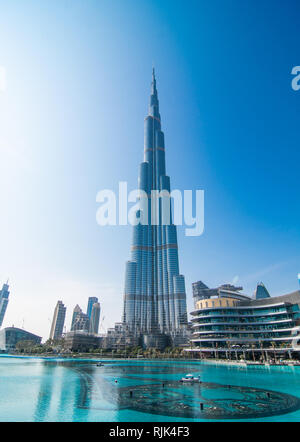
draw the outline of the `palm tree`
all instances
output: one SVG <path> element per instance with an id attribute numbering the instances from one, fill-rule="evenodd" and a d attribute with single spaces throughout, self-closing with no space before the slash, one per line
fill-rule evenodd
<path id="1" fill-rule="evenodd" d="M 271 342 L 271 345 L 274 353 L 274 357 L 275 363 L 277 362 L 276 355 L 276 349 L 275 351 L 276 346 L 275 342 Z"/>
<path id="2" fill-rule="evenodd" d="M 227 345 L 228 350 L 229 348 L 229 360 L 231 360 L 231 345 L 230 341 L 227 341 L 226 343 Z"/>

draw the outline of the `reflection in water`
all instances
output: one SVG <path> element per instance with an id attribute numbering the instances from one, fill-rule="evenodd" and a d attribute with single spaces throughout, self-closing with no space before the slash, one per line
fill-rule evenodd
<path id="1" fill-rule="evenodd" d="M 59 368 L 58 369 L 61 374 L 59 381 L 58 390 L 58 397 L 57 416 L 56 420 L 60 420 L 61 416 L 65 416 L 66 414 L 70 415 L 70 420 L 74 422 L 77 420 L 78 398 L 80 396 L 82 389 L 80 381 L 77 376 L 73 376 L 73 374 L 64 363 L 58 363 Z M 87 419 L 88 411 L 81 417 L 84 422 Z"/>
<path id="2" fill-rule="evenodd" d="M 45 362 L 42 365 L 40 376 L 40 383 L 38 396 L 35 409 L 34 416 L 34 422 L 41 422 L 47 420 L 47 415 L 49 411 L 52 396 L 53 388 L 53 383 L 55 378 L 55 374 L 56 366 L 52 364 L 50 365 Z"/>
<path id="3" fill-rule="evenodd" d="M 225 385 L 204 382 L 188 385 L 180 383 L 180 377 L 175 380 L 168 380 L 182 372 L 182 366 L 173 364 L 153 364 L 136 363 L 124 365 L 112 364 L 97 368 L 91 364 L 69 367 L 79 372 L 82 380 L 78 406 L 85 409 L 93 408 L 99 410 L 108 409 L 103 403 L 104 397 L 119 410 L 128 409 L 149 414 L 194 419 L 227 419 L 256 418 L 284 414 L 300 409 L 300 400 L 294 396 L 252 387 Z M 196 367 L 189 367 L 195 370 Z M 165 379 L 161 380 L 162 375 Z"/>
<path id="4" fill-rule="evenodd" d="M 78 402 L 85 389 L 85 384 L 78 372 L 78 376 L 74 375 L 69 369 L 68 365 L 61 361 L 48 361 L 46 360 L 42 362 L 42 366 L 39 377 L 40 379 L 39 391 L 36 403 L 34 415 L 34 421 L 40 422 L 43 421 L 60 421 L 62 416 L 73 421 L 77 421 Z M 88 407 L 81 416 L 83 421 L 88 415 Z"/>
<path id="5" fill-rule="evenodd" d="M 166 420 L 166 418 L 177 421 L 184 419 L 208 420 L 215 419 L 254 419 L 294 412 L 299 418 L 300 400 L 293 395 L 300 388 L 299 371 L 275 370 L 232 370 L 227 367 L 204 366 L 204 364 L 172 361 L 106 361 L 103 367 L 97 367 L 95 361 L 54 360 L 35 360 L 30 362 L 18 361 L 15 365 L 19 368 L 11 374 L 25 372 L 17 385 L 18 377 L 14 378 L 15 385 L 14 394 L 18 395 L 22 384 L 26 393 L 26 404 L 14 399 L 19 406 L 17 418 L 22 419 L 22 405 L 24 409 L 24 419 L 28 420 L 29 407 L 34 403 L 34 411 L 29 413 L 34 421 L 108 421 Z M 187 385 L 180 383 L 181 377 L 190 372 L 201 377 L 201 384 Z M 2 409 L 0 404 L 0 416 L 5 417 L 5 406 L 2 401 Z M 5 397 L 12 397 L 11 381 Z M 6 394 L 2 385 L 1 395 Z M 35 399 L 35 387 L 39 389 Z M 287 383 L 285 387 L 279 378 Z M 279 386 L 282 392 L 275 391 Z M 26 378 L 25 385 L 20 382 Z M 228 385 L 234 381 L 237 385 Z M 293 381 L 294 388 L 289 387 Z M 255 385 L 259 388 L 248 387 Z"/>

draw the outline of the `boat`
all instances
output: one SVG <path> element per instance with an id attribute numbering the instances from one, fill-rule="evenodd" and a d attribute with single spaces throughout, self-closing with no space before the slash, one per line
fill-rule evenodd
<path id="1" fill-rule="evenodd" d="M 99 362 L 96 364 L 97 367 L 101 367 L 105 365 L 101 362 Z"/>
<path id="2" fill-rule="evenodd" d="M 182 378 L 180 382 L 187 383 L 199 383 L 200 381 L 200 376 L 196 377 L 192 374 L 187 374 L 186 376 Z"/>

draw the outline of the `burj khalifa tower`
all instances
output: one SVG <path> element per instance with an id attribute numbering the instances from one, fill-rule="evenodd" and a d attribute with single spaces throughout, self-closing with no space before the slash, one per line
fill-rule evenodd
<path id="1" fill-rule="evenodd" d="M 147 225 L 140 223 L 133 227 L 133 235 L 131 251 L 131 259 L 126 264 L 123 321 L 129 331 L 136 336 L 145 337 L 165 336 L 174 343 L 174 337 L 181 335 L 187 326 L 187 308 L 186 303 L 185 280 L 179 271 L 177 232 L 176 225 L 172 223 L 172 212 L 168 225 L 162 222 L 161 201 L 158 207 L 158 222 L 153 225 L 151 213 L 152 207 L 151 200 L 153 191 L 170 191 L 170 177 L 166 175 L 164 134 L 161 129 L 161 119 L 159 111 L 159 103 L 154 69 L 153 68 L 149 111 L 144 123 L 144 160 L 140 165 L 139 171 L 138 188 L 148 196 L 148 221 Z"/>

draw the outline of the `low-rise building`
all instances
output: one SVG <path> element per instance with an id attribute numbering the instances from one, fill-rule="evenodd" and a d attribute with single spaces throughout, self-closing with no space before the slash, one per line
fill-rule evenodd
<path id="1" fill-rule="evenodd" d="M 264 289 L 264 296 L 253 299 L 238 292 L 227 290 L 220 290 L 214 296 L 204 297 L 196 302 L 196 307 L 192 314 L 193 332 L 190 346 L 187 350 L 191 354 L 202 357 L 249 359 L 280 357 L 291 357 L 292 353 L 298 352 L 297 348 L 300 321 L 300 291 L 286 295 L 275 297 L 266 296 L 268 292 Z"/>
<path id="2" fill-rule="evenodd" d="M 106 335 L 103 339 L 103 343 L 102 344 L 103 348 L 112 350 L 119 349 L 124 349 L 127 347 L 131 347 L 140 345 L 140 339 L 132 333 L 129 330 L 128 326 L 126 324 L 119 322 L 121 323 L 116 323 L 114 328 L 109 328 Z"/>
<path id="3" fill-rule="evenodd" d="M 64 348 L 73 351 L 87 352 L 92 349 L 100 348 L 102 338 L 93 334 L 87 333 L 83 331 L 72 331 L 65 334 L 64 339 Z"/>
<path id="4" fill-rule="evenodd" d="M 25 341 L 29 341 L 37 345 L 41 343 L 42 338 L 25 330 L 13 327 L 8 327 L 0 330 L 0 350 L 3 352 L 7 352 L 14 351 L 18 342 Z"/>

